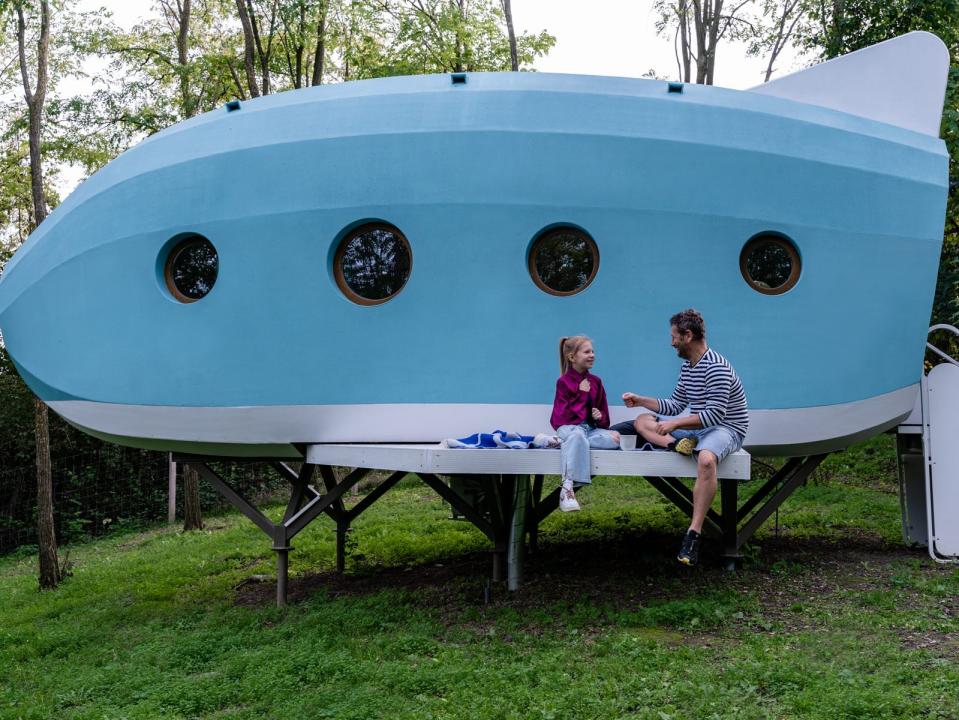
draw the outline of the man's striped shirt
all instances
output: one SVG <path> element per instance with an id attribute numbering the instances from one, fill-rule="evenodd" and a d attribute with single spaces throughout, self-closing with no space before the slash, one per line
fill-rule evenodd
<path id="1" fill-rule="evenodd" d="M 691 413 L 699 415 L 703 428 L 716 426 L 729 428 L 742 436 L 746 434 L 749 419 L 746 398 L 740 379 L 730 364 L 723 356 L 711 349 L 707 350 L 694 367 L 688 360 L 683 363 L 677 385 L 671 397 L 667 399 L 659 399 L 658 414 L 672 416 L 679 415 L 688 407 Z"/>

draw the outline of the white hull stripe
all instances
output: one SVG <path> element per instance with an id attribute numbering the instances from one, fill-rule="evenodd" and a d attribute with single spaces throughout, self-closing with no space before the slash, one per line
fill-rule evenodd
<path id="1" fill-rule="evenodd" d="M 396 404 L 217 407 L 143 406 L 81 401 L 51 401 L 47 404 L 71 423 L 111 436 L 169 442 L 169 450 L 177 450 L 182 443 L 250 444 L 435 442 L 448 437 L 459 437 L 499 428 L 529 434 L 552 431 L 548 424 L 550 405 L 514 404 Z M 837 449 L 897 424 L 911 412 L 919 384 L 861 401 L 820 407 L 768 410 L 750 410 L 750 425 L 745 445 L 754 455 L 803 454 Z M 613 423 L 633 419 L 638 411 L 616 406 L 610 410 Z"/>

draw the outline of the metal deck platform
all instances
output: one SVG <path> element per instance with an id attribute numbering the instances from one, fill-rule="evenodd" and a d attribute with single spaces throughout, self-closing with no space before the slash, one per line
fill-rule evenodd
<path id="1" fill-rule="evenodd" d="M 306 459 L 309 464 L 397 470 L 415 473 L 499 475 L 560 475 L 561 459 L 559 449 L 451 449 L 432 444 L 316 444 L 307 446 Z M 695 459 L 667 451 L 590 450 L 591 474 L 596 475 L 643 477 L 647 476 L 696 477 Z M 741 450 L 727 457 L 717 468 L 718 478 L 745 480 L 750 478 L 750 454 Z"/>
<path id="2" fill-rule="evenodd" d="M 208 464 L 223 458 L 179 454 L 173 459 L 189 465 L 271 538 L 277 557 L 277 604 L 286 604 L 288 579 L 288 555 L 293 537 L 321 515 L 328 515 L 337 526 L 336 569 L 344 571 L 346 538 L 354 520 L 406 476 L 415 475 L 452 506 L 455 512 L 482 531 L 492 543 L 492 580 L 507 580 L 510 591 L 519 588 L 526 549 L 536 549 L 539 524 L 558 507 L 559 489 L 556 485 L 543 495 L 545 475 L 560 475 L 561 451 L 554 449 L 450 449 L 434 444 L 313 444 L 303 447 L 304 463 L 298 472 L 281 460 L 266 458 L 291 484 L 291 495 L 282 520 L 274 522 L 221 478 Z M 741 450 L 718 464 L 719 510 L 709 510 L 702 530 L 720 543 L 727 567 L 735 567 L 743 545 L 825 458 L 826 454 L 791 459 L 740 505 L 738 500 L 740 482 L 750 479 L 751 456 Z M 670 452 L 652 451 L 591 450 L 593 475 L 642 477 L 687 515 L 692 515 L 693 499 L 688 479 L 697 476 L 696 460 Z M 348 509 L 342 497 L 373 469 L 392 471 L 391 475 Z M 477 493 L 459 492 L 471 483 L 480 487 Z M 338 477 L 333 466 L 349 469 Z"/>

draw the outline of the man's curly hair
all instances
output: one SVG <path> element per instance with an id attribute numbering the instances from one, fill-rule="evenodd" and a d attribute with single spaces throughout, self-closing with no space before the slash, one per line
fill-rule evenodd
<path id="1" fill-rule="evenodd" d="M 673 315 L 670 319 L 670 324 L 676 327 L 680 334 L 684 334 L 691 331 L 694 340 L 702 340 L 705 336 L 705 323 L 701 314 L 695 309 L 690 308 Z"/>

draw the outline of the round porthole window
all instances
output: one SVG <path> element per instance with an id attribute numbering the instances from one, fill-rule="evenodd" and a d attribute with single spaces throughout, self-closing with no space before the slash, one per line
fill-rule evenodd
<path id="1" fill-rule="evenodd" d="M 792 242 L 784 236 L 773 234 L 761 234 L 750 239 L 743 248 L 740 257 L 740 267 L 742 275 L 749 286 L 760 293 L 774 295 L 785 293 L 797 283 L 800 275 L 801 265 L 799 254 Z"/>
<path id="2" fill-rule="evenodd" d="M 383 223 L 372 223 L 360 226 L 352 231 L 340 242 L 334 257 L 334 277 L 342 292 L 353 302 L 364 305 L 374 305 L 388 301 L 400 292 L 410 277 L 412 262 L 412 253 L 407 239 L 396 227 Z"/>
<path id="3" fill-rule="evenodd" d="M 218 254 L 211 242 L 205 237 L 193 234 L 184 238 L 171 249 L 164 266 L 164 277 L 170 293 L 179 301 L 185 303 L 194 302 L 206 296 L 212 289 L 216 282 L 218 273 Z"/>
<path id="4" fill-rule="evenodd" d="M 599 264 L 599 253 L 596 244 L 590 236 L 583 231 L 573 227 L 564 226 L 550 229 L 539 235 L 534 241 L 530 249 L 528 261 L 530 275 L 536 285 L 545 292 L 561 296 L 573 295 L 585 289 L 593 280 L 597 272 Z"/>

